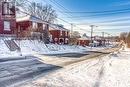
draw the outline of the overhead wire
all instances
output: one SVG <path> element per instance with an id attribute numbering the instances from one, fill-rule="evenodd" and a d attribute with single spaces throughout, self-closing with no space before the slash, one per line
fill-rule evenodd
<path id="1" fill-rule="evenodd" d="M 67 21 L 61 18 L 57 18 L 69 24 L 72 24 Z M 65 7 L 61 5 L 56 2 L 58 5 L 65 9 L 67 10 L 69 9 L 64 8 Z M 83 29 L 79 27 L 77 27 L 80 29 Z M 53 1 L 51 0 L 50 0 L 51 2 Z M 29 0 L 26 1 L 29 1 L 31 3 Z M 91 31 L 86 31 L 89 32 Z M 106 10 L 105 12 L 107 12 Z M 55 1 L 56 0 L 54 0 L 54 1 Z M 72 15 L 71 14 L 71 16 L 72 16 Z"/>
<path id="2" fill-rule="evenodd" d="M 92 15 L 92 13 L 96 14 L 94 13 L 108 13 L 115 12 L 126 11 L 130 11 L 130 8 L 126 8 L 128 9 L 121 9 L 115 10 L 111 10 L 99 11 L 91 11 L 85 12 L 87 11 L 81 12 L 75 12 L 69 11 L 71 12 L 67 11 L 69 12 L 64 11 L 61 13 L 69 13 L 74 14 L 72 13 L 77 14 L 79 13 L 80 14 L 84 14 L 88 13 L 86 14 L 91 13 Z"/>

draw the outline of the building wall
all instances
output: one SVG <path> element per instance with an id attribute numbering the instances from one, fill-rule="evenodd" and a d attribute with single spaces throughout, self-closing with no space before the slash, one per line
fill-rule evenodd
<path id="1" fill-rule="evenodd" d="M 23 37 L 28 36 L 30 35 L 29 31 L 30 33 L 30 29 L 32 26 L 32 22 L 28 21 L 20 21 L 22 22 L 17 22 L 16 24 L 17 32 L 17 36 Z M 27 36 L 27 34 L 28 34 L 28 35 Z"/>
<path id="2" fill-rule="evenodd" d="M 36 23 L 35 21 L 36 25 L 37 26 L 33 26 L 33 22 L 28 20 L 29 21 L 23 21 L 15 23 L 17 24 L 17 29 L 18 35 L 19 33 L 21 37 L 30 36 L 31 34 L 31 32 L 43 32 L 44 25 L 41 23 Z M 28 34 L 28 35 L 27 36 L 27 34 Z"/>
<path id="3" fill-rule="evenodd" d="M 90 41 L 88 40 L 79 40 L 78 43 L 78 45 L 83 46 L 89 46 Z"/>
<path id="4" fill-rule="evenodd" d="M 25 34 L 29 34 L 28 31 L 30 31 L 31 28 L 31 31 L 38 32 L 44 32 L 45 26 L 45 24 L 37 23 L 37 29 L 33 29 L 34 25 L 33 27 L 33 22 L 31 21 L 20 21 L 22 22 L 17 22 L 17 26 L 18 34 L 20 35 L 17 35 L 23 37 L 28 35 Z M 68 44 L 69 42 L 69 31 L 63 30 L 62 31 L 60 30 L 53 29 L 49 27 L 49 35 L 51 36 L 50 39 L 52 43 L 62 44 L 60 43 L 64 44 Z M 44 31 L 41 31 L 42 30 Z"/>
<path id="5" fill-rule="evenodd" d="M 4 0 L 0 0 L 0 34 L 16 34 L 16 16 L 15 12 L 12 16 L 12 14 L 10 15 L 6 15 L 2 14 L 3 9 L 2 5 L 2 1 Z M 10 30 L 8 31 L 9 30 L 4 30 L 4 21 L 6 21 L 10 22 Z"/>
<path id="6" fill-rule="evenodd" d="M 69 42 L 68 43 L 69 39 L 69 31 L 65 31 L 55 30 L 49 30 L 50 34 L 51 36 L 52 34 L 52 41 L 53 43 L 62 44 L 60 43 L 64 44 L 68 44 Z M 61 33 L 62 33 L 62 34 L 61 35 Z M 66 35 L 66 33 L 67 33 L 67 34 Z"/>

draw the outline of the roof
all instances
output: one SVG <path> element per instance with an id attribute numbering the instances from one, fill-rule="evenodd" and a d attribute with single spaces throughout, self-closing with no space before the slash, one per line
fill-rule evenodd
<path id="1" fill-rule="evenodd" d="M 45 22 L 39 18 L 33 16 L 27 15 L 28 16 L 16 18 L 16 21 L 19 22 L 27 21 L 31 21 L 39 23 L 47 23 Z"/>
<path id="2" fill-rule="evenodd" d="M 97 40 L 101 40 L 102 38 L 98 36 L 95 36 L 96 41 Z"/>
<path id="3" fill-rule="evenodd" d="M 34 22 L 47 24 L 48 23 L 44 21 L 39 18 L 32 16 L 28 15 L 24 17 L 16 18 L 17 23 L 18 22 L 29 21 L 33 21 Z M 50 27 L 49 30 L 58 30 L 69 31 L 69 30 L 63 27 L 62 27 L 57 24 L 49 24 Z"/>
<path id="4" fill-rule="evenodd" d="M 84 37 L 84 36 L 78 39 L 79 40 L 90 40 L 90 38 L 88 37 Z"/>
<path id="5" fill-rule="evenodd" d="M 56 24 L 51 24 L 49 30 L 60 30 L 65 31 L 69 31 L 69 30 L 63 27 L 59 26 Z"/>
<path id="6" fill-rule="evenodd" d="M 99 43 L 99 42 L 94 40 L 94 43 Z"/>

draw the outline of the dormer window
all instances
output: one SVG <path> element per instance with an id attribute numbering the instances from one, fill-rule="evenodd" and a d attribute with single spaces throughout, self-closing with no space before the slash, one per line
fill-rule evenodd
<path id="1" fill-rule="evenodd" d="M 11 2 L 2 2 L 2 14 L 5 15 L 15 15 L 15 7 L 13 3 Z"/>

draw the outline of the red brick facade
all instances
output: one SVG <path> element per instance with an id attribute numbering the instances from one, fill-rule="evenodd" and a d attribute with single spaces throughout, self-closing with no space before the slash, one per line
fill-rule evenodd
<path id="1" fill-rule="evenodd" d="M 39 31 L 42 30 L 46 29 L 46 27 L 47 23 L 44 22 L 39 19 L 38 19 L 34 17 L 29 16 L 21 19 L 17 19 L 17 24 L 18 34 L 22 35 L 24 37 L 27 33 L 29 35 L 28 31 L 30 31 L 30 29 L 36 32 L 45 32 L 43 31 Z M 49 24 L 49 32 L 50 42 L 60 44 L 68 44 L 69 42 L 69 31 L 66 29 L 55 24 Z"/>
<path id="2" fill-rule="evenodd" d="M 34 20 L 31 19 L 34 19 L 30 16 L 27 17 L 25 17 L 25 18 L 21 20 L 22 19 L 19 20 L 18 18 L 17 21 L 16 25 L 17 29 L 17 35 L 20 35 L 21 37 L 30 36 L 32 31 L 35 32 L 43 32 L 40 30 L 42 30 L 46 27 L 43 25 L 46 25 L 42 23 L 42 22 Z M 34 23 L 35 23 L 35 24 L 34 25 Z"/>
<path id="3" fill-rule="evenodd" d="M 0 34 L 15 34 L 16 32 L 16 20 L 15 7 L 14 7 L 12 2 L 5 2 L 5 0 L 0 0 Z"/>
<path id="4" fill-rule="evenodd" d="M 89 46 L 90 40 L 78 40 L 78 45 L 83 46 Z"/>
<path id="5" fill-rule="evenodd" d="M 91 41 L 90 39 L 85 37 L 80 37 L 82 38 L 78 38 L 78 43 L 77 44 L 81 46 L 89 46 L 89 45 Z"/>
<path id="6" fill-rule="evenodd" d="M 52 37 L 52 41 L 53 43 L 62 44 L 68 44 L 69 42 L 69 31 L 67 30 L 61 30 L 63 29 L 59 30 L 54 30 L 56 29 L 52 30 L 51 27 L 49 30 L 50 34 Z"/>

